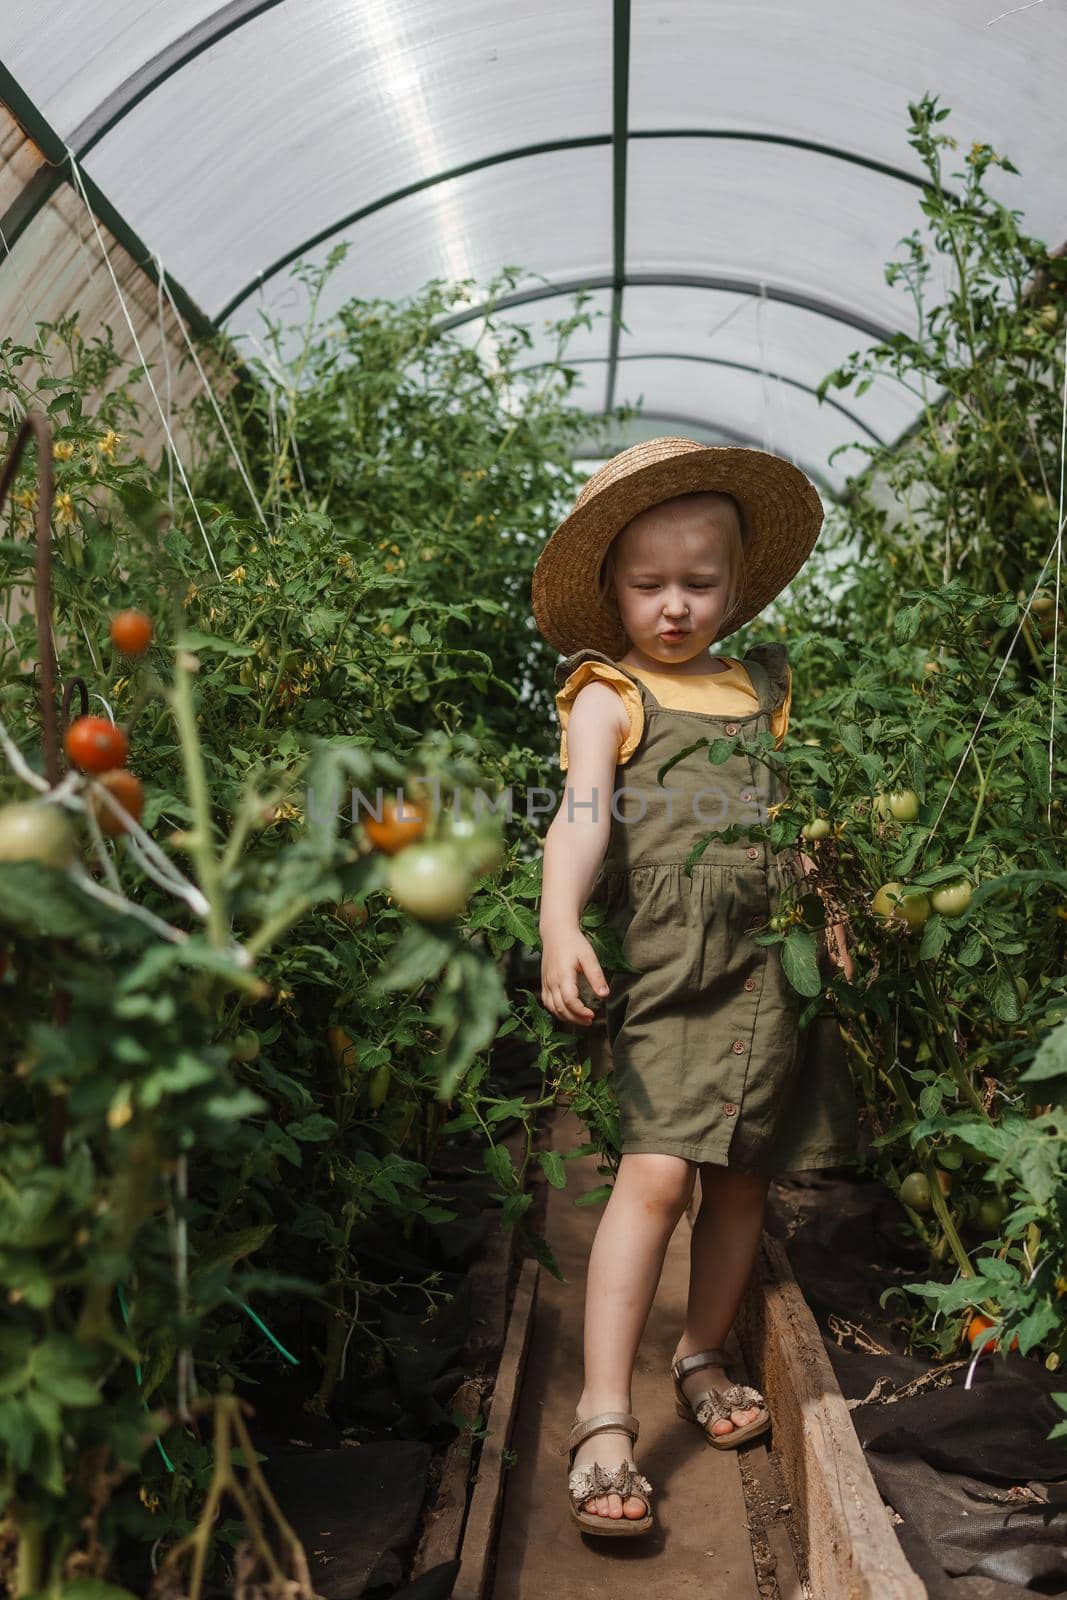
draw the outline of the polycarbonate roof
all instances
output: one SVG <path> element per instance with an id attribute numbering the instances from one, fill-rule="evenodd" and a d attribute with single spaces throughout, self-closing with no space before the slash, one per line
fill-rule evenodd
<path id="1" fill-rule="evenodd" d="M 945 153 L 945 184 L 975 139 L 1010 157 L 1020 177 L 989 168 L 985 187 L 1051 246 L 1065 238 L 1063 77 L 1067 62 L 1067 8 L 1038 0 L 1000 15 L 992 0 L 807 0 L 770 7 L 738 0 L 238 0 L 7 0 L 0 14 L 1 93 L 33 139 L 52 129 L 127 225 L 207 316 L 240 340 L 261 333 L 260 309 L 295 322 L 305 291 L 288 273 L 296 258 L 321 259 L 343 238 L 352 243 L 320 306 L 323 317 L 349 295 L 406 297 L 432 277 L 489 279 L 505 264 L 524 268 L 512 313 L 534 332 L 533 362 L 551 355 L 545 320 L 568 314 L 576 287 L 592 288 L 593 328 L 574 337 L 565 358 L 580 370 L 579 401 L 594 413 L 640 400 L 651 430 L 732 439 L 785 453 L 832 491 L 865 462 L 855 447 L 827 462 L 841 443 L 897 439 L 922 409 L 917 395 L 883 378 L 863 394 L 813 391 L 830 369 L 875 338 L 917 325 L 911 293 L 884 278 L 904 236 L 927 225 L 919 205 L 925 169 L 907 142 L 908 102 L 936 93 L 959 151 Z M 6 238 L 23 235 L 70 164 L 28 182 L 0 219 Z M 926 294 L 937 300 L 950 288 L 937 257 Z"/>

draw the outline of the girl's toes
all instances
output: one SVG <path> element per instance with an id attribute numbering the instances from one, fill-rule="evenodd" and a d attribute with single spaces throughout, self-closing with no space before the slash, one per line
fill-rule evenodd
<path id="1" fill-rule="evenodd" d="M 622 1513 L 622 1501 L 620 1496 L 616 1493 L 612 1493 L 607 1497 L 608 1515 L 612 1517 L 619 1517 Z"/>
<path id="2" fill-rule="evenodd" d="M 624 1514 L 629 1517 L 634 1518 L 642 1518 L 646 1513 L 646 1507 L 643 1501 L 636 1497 L 631 1496 L 627 1498 L 624 1508 Z"/>

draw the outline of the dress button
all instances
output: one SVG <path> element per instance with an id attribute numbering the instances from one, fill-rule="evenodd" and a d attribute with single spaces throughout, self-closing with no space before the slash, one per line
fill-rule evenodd
<path id="1" fill-rule="evenodd" d="M 755 916 L 750 919 L 749 928 L 757 928 L 761 926 L 763 919 L 761 916 Z"/>
<path id="2" fill-rule="evenodd" d="M 746 850 L 746 854 L 749 859 L 756 859 L 760 856 L 760 851 L 758 847 L 748 847 Z"/>
<path id="3" fill-rule="evenodd" d="M 735 735 L 738 731 L 738 725 L 735 723 L 727 723 L 724 730 L 727 735 Z"/>
<path id="4" fill-rule="evenodd" d="M 744 983 L 744 988 L 749 991 L 756 989 L 756 981 L 752 978 L 747 978 Z"/>
<path id="5" fill-rule="evenodd" d="M 732 1046 L 733 1053 L 740 1054 L 746 1050 L 746 1043 L 742 1040 L 735 1040 Z"/>
<path id="6" fill-rule="evenodd" d="M 751 801 L 755 798 L 753 790 L 746 790 L 742 792 L 742 800 L 747 801 L 745 802 Z"/>
<path id="7" fill-rule="evenodd" d="M 737 1110 L 736 1104 L 730 1103 L 724 1103 L 723 1108 L 724 1114 L 731 1116 L 735 1114 Z"/>

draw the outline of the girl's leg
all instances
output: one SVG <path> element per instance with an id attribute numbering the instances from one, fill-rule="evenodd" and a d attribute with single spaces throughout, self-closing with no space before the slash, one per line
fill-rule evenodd
<path id="1" fill-rule="evenodd" d="M 668 1154 L 622 1154 L 615 1183 L 598 1227 L 589 1258 L 585 1304 L 584 1345 L 584 1386 L 576 1408 L 576 1417 L 583 1418 L 604 1411 L 631 1411 L 631 1377 L 638 1347 L 661 1274 L 667 1245 L 692 1195 L 697 1165 Z M 636 1462 L 628 1434 L 606 1430 L 588 1437 L 575 1451 L 574 1466 L 589 1465 L 595 1460 L 608 1470 L 627 1460 Z M 646 1509 L 639 1497 L 610 1494 L 588 1498 L 583 1509 L 599 1515 L 641 1517 Z"/>
<path id="2" fill-rule="evenodd" d="M 709 1163 L 700 1163 L 701 1203 L 692 1229 L 690 1283 L 685 1327 L 674 1355 L 683 1356 L 710 1348 L 721 1348 L 731 1328 L 747 1286 L 761 1236 L 769 1176 L 735 1171 Z M 710 1366 L 686 1375 L 681 1386 L 690 1400 L 710 1386 L 722 1389 L 730 1383 L 722 1369 Z M 721 1419 L 712 1424 L 712 1432 L 725 1435 L 754 1420 L 760 1411 L 757 1406 L 731 1412 L 731 1420 Z"/>

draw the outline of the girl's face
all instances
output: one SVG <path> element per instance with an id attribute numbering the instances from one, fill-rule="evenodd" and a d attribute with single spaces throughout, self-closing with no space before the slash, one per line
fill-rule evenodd
<path id="1" fill-rule="evenodd" d="M 635 650 L 657 663 L 680 665 L 705 656 L 721 625 L 731 597 L 728 552 L 721 517 L 735 515 L 728 507 L 709 516 L 708 509 L 674 505 L 667 516 L 656 506 L 632 519 L 614 544 L 614 588 L 621 622 Z"/>

